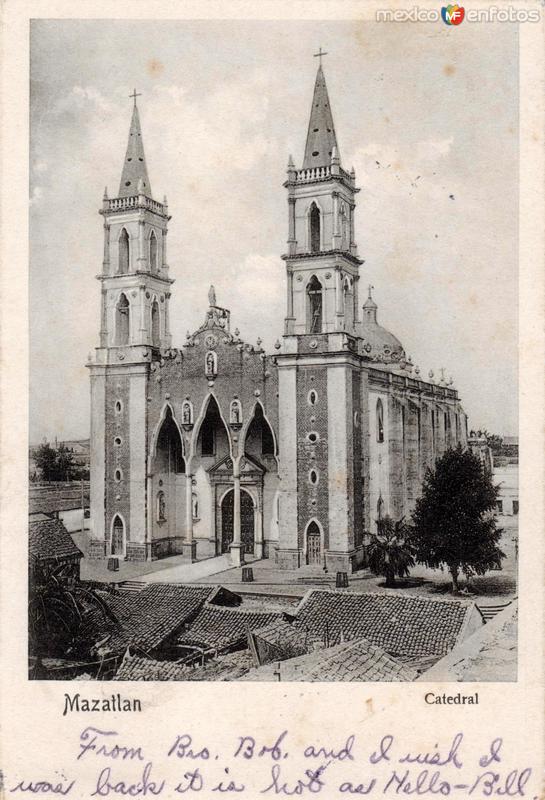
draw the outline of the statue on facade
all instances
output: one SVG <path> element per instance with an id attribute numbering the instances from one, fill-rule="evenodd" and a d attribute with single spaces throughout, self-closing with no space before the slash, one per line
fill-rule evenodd
<path id="1" fill-rule="evenodd" d="M 216 296 L 215 289 L 213 285 L 211 285 L 208 293 L 209 305 L 212 306 L 216 306 Z"/>

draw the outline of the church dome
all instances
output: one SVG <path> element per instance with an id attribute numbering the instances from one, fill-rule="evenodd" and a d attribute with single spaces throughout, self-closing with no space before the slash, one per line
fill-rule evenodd
<path id="1" fill-rule="evenodd" d="M 363 344 L 363 351 L 369 358 L 386 363 L 393 361 L 398 361 L 405 357 L 405 352 L 401 343 L 397 337 L 377 322 L 377 311 L 378 307 L 371 295 L 371 288 L 370 286 L 368 298 L 363 306 L 363 320 L 362 333 L 364 341 Z"/>

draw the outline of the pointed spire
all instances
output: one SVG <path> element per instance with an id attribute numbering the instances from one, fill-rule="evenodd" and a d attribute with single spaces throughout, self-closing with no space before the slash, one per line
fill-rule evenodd
<path id="1" fill-rule="evenodd" d="M 127 148 L 121 179 L 119 191 L 119 197 L 127 197 L 137 195 L 139 182 L 141 179 L 143 183 L 143 192 L 146 196 L 151 197 L 151 189 L 148 176 L 145 157 L 138 110 L 136 103 L 136 98 L 135 96 Z"/>
<path id="2" fill-rule="evenodd" d="M 378 307 L 372 297 L 372 291 L 375 287 L 370 284 L 368 287 L 368 296 L 366 301 L 363 306 L 364 316 L 364 322 L 377 324 L 377 311 Z"/>
<path id="3" fill-rule="evenodd" d="M 337 157 L 339 157 L 338 149 L 330 104 L 325 80 L 321 64 L 318 68 L 315 85 L 304 157 L 303 169 L 321 166 L 329 166 L 334 148 L 337 148 Z"/>

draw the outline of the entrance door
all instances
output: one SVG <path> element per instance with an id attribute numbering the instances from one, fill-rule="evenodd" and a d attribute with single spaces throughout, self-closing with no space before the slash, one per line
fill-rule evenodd
<path id="1" fill-rule="evenodd" d="M 249 494 L 245 491 L 241 491 L 241 539 L 244 546 L 244 553 L 249 554 L 254 554 L 254 508 L 252 500 Z"/>
<path id="2" fill-rule="evenodd" d="M 241 493 L 241 541 L 244 546 L 244 553 L 254 554 L 254 509 L 252 500 L 249 494 L 242 490 Z M 229 552 L 229 547 L 233 540 L 234 528 L 234 491 L 230 490 L 224 497 L 222 503 L 222 553 Z"/>
<path id="3" fill-rule="evenodd" d="M 314 521 L 309 524 L 307 531 L 307 564 L 314 564 L 318 565 L 321 564 L 321 537 L 318 525 Z"/>
<path id="4" fill-rule="evenodd" d="M 124 528 L 123 523 L 119 516 L 116 516 L 114 520 L 112 536 L 111 554 L 115 556 L 124 556 Z"/>

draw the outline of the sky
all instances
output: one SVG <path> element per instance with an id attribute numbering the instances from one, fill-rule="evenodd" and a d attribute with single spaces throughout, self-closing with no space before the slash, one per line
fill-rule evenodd
<path id="1" fill-rule="evenodd" d="M 218 21 L 34 20 L 31 25 L 30 336 L 30 442 L 89 436 L 89 377 L 84 364 L 98 341 L 103 229 L 99 210 L 105 185 L 111 198 L 117 194 L 130 123 L 133 87 L 142 94 L 138 99 L 149 177 L 155 200 L 168 196 L 170 222 L 168 240 L 170 274 L 175 280 L 170 307 L 174 347 L 203 322 L 209 284 L 215 284 L 218 304 L 230 308 L 232 325 L 251 344 L 260 336 L 267 351 L 282 334 L 286 306 L 284 254 L 287 236 L 287 196 L 283 184 L 289 154 L 301 166 L 320 45 L 328 54 L 323 63 L 343 167 L 357 170 L 356 238 L 362 259 L 361 286 L 373 285 L 381 323 L 395 334 L 424 376 L 443 367 L 459 392 L 471 426 L 508 436 L 517 434 L 518 39 L 516 26 L 508 23 L 459 25 L 341 21 Z"/>

